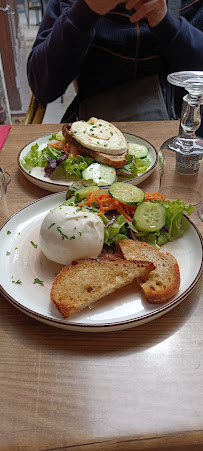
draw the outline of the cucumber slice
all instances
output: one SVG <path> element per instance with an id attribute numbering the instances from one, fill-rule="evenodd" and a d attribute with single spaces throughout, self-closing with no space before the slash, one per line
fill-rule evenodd
<path id="1" fill-rule="evenodd" d="M 111 167 L 110 166 L 98 163 L 93 163 L 85 169 L 82 173 L 83 179 L 88 180 L 92 180 L 97 184 L 100 186 L 109 185 L 111 185 L 116 179 L 116 172 L 115 168 Z"/>
<path id="2" fill-rule="evenodd" d="M 133 224 L 135 228 L 139 231 L 148 232 L 154 232 L 160 230 L 165 224 L 166 220 L 166 216 L 167 214 L 164 205 L 158 202 L 153 202 L 148 201 L 141 203 L 137 208 L 134 214 L 133 220 Z"/>
<path id="3" fill-rule="evenodd" d="M 86 187 L 80 189 L 76 191 L 75 192 L 75 199 L 76 203 L 80 202 L 85 199 L 88 195 L 90 193 L 98 190 L 99 189 L 98 186 L 94 185 Z"/>
<path id="4" fill-rule="evenodd" d="M 138 187 L 128 183 L 120 182 L 114 182 L 109 189 L 109 192 L 112 196 L 113 197 L 121 202 L 128 204 L 137 204 L 141 202 L 143 202 L 145 195 L 144 191 L 143 191 L 139 188 Z"/>
<path id="5" fill-rule="evenodd" d="M 62 133 L 62 131 L 60 131 L 56 133 L 56 140 L 60 141 L 64 141 L 65 142 L 66 141 Z"/>
<path id="6" fill-rule="evenodd" d="M 134 143 L 129 143 L 129 154 L 130 154 L 137 158 L 143 158 L 147 157 L 148 153 L 148 150 L 146 146 L 140 144 Z"/>

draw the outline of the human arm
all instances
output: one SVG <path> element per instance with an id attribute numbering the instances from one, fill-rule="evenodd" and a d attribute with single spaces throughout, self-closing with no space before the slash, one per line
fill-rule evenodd
<path id="1" fill-rule="evenodd" d="M 117 25 L 116 34 L 112 23 L 103 16 L 96 13 L 82 0 L 67 0 L 66 3 L 58 0 L 49 0 L 34 46 L 28 61 L 28 77 L 31 89 L 37 99 L 42 103 L 52 102 L 63 94 L 80 70 L 90 49 L 89 63 L 88 69 L 93 76 L 98 73 L 94 66 L 94 56 L 96 51 L 92 44 L 103 42 L 102 46 L 114 52 L 125 46 L 124 54 L 130 57 L 135 55 L 130 53 L 128 45 L 128 24 L 124 29 L 123 24 Z M 203 33 L 195 27 L 200 25 L 203 12 L 203 6 L 199 6 L 198 14 L 192 18 L 193 26 L 183 18 L 173 19 L 168 12 L 162 21 L 155 27 L 147 30 L 145 25 L 149 47 L 154 33 L 158 38 L 159 51 L 166 63 L 168 73 L 173 71 L 194 69 L 201 70 L 203 66 Z M 200 22 L 195 22 L 197 15 Z M 114 73 L 114 81 L 118 73 Z M 121 75 L 118 83 L 122 82 Z M 121 5 L 123 10 L 125 11 L 125 6 Z M 104 75 L 105 65 L 102 69 Z"/>
<path id="2" fill-rule="evenodd" d="M 31 53 L 29 56 L 27 68 L 29 85 L 36 98 L 43 104 L 51 102 L 62 95 L 78 73 L 82 63 L 91 44 L 95 36 L 95 26 L 100 17 L 120 3 L 122 3 L 121 0 L 61 0 L 49 0 L 38 34 Z"/>
<path id="3" fill-rule="evenodd" d="M 49 0 L 43 20 L 40 26 L 38 34 L 31 53 L 29 56 L 27 69 L 28 71 L 28 78 L 31 89 L 36 98 L 43 104 L 45 104 L 53 101 L 62 95 L 78 73 L 81 63 L 85 57 L 87 51 L 95 36 L 95 26 L 100 16 L 91 10 L 83 0 L 69 1 L 61 3 L 57 0 Z"/>
<path id="4" fill-rule="evenodd" d="M 190 23 L 182 16 L 174 19 L 168 11 L 163 20 L 156 26 L 152 28 L 153 31 L 159 39 L 160 43 L 160 50 L 164 58 L 168 65 L 168 72 L 188 70 L 202 70 L 203 64 L 203 31 L 197 28 Z M 203 5 L 200 13 L 203 20 Z"/>
<path id="5" fill-rule="evenodd" d="M 147 19 L 152 31 L 156 34 L 159 39 L 161 52 L 169 67 L 169 71 L 188 70 L 200 70 L 203 66 L 203 6 L 199 6 L 199 10 L 195 12 L 202 29 L 199 29 L 192 25 L 192 21 L 194 23 L 191 6 L 186 3 L 182 2 L 184 11 L 188 10 L 188 22 L 183 17 L 173 18 L 167 10 L 166 0 L 127 0 L 126 5 L 126 9 L 129 10 L 133 8 L 135 11 L 131 17 L 131 22 L 136 22 L 145 18 Z"/>

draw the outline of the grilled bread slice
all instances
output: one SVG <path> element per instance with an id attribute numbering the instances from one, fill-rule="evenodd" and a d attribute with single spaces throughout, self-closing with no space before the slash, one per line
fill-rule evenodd
<path id="1" fill-rule="evenodd" d="M 89 259 L 73 261 L 70 265 L 64 267 L 56 277 L 51 288 L 51 299 L 55 304 L 60 313 L 66 318 L 75 312 L 79 312 L 96 301 L 122 287 L 129 284 L 137 277 L 147 276 L 155 267 L 153 263 L 138 261 L 130 261 L 111 255 L 97 259 Z"/>
<path id="2" fill-rule="evenodd" d="M 137 241 L 129 240 L 121 240 L 119 243 L 120 248 L 124 256 L 128 260 L 140 260 L 153 262 L 156 268 L 146 276 L 139 279 L 138 282 L 144 294 L 146 301 L 151 304 L 161 304 L 169 300 L 179 292 L 180 280 L 180 273 L 178 264 L 174 256 L 169 253 L 164 253 L 148 244 Z"/>
<path id="3" fill-rule="evenodd" d="M 101 151 L 99 152 L 95 150 L 83 145 L 75 139 L 75 138 L 70 132 L 70 131 L 72 124 L 63 124 L 62 132 L 67 142 L 68 143 L 76 147 L 81 156 L 86 156 L 90 157 L 96 161 L 100 163 L 108 165 L 115 168 L 116 169 L 121 168 L 125 165 L 126 161 L 126 156 L 128 152 L 128 148 L 127 146 L 126 150 L 119 154 L 109 154 L 107 151 L 103 152 Z"/>

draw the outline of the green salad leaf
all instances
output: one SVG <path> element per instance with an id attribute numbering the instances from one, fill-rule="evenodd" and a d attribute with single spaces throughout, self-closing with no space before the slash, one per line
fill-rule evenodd
<path id="1" fill-rule="evenodd" d="M 120 173 L 124 173 L 133 175 L 134 176 L 138 176 L 136 175 L 142 174 L 147 171 L 151 163 L 150 159 L 149 158 L 145 158 L 139 159 L 141 158 L 136 158 L 132 155 L 131 154 L 127 154 L 126 157 L 126 164 L 121 168 Z"/>
<path id="2" fill-rule="evenodd" d="M 185 211 L 189 217 L 194 209 L 192 205 L 187 205 L 179 199 L 175 201 L 171 201 L 167 200 L 162 204 L 165 206 L 167 212 L 165 225 L 162 229 L 158 231 L 145 234 L 140 233 L 136 233 L 137 238 L 141 241 L 143 241 L 156 247 L 160 247 L 168 242 L 176 239 L 182 237 L 185 231 L 186 223 L 185 223 L 183 214 Z"/>
<path id="3" fill-rule="evenodd" d="M 192 205 L 187 205 L 182 201 L 179 199 L 175 200 L 177 201 L 170 201 L 168 200 L 164 202 L 167 211 L 166 224 L 166 228 L 168 228 L 168 241 L 170 241 L 174 239 L 182 236 L 184 232 L 183 222 L 182 221 L 183 217 L 183 213 L 186 212 L 189 217 L 192 213 L 194 209 Z"/>
<path id="4" fill-rule="evenodd" d="M 49 139 L 49 141 L 56 140 L 57 138 L 56 137 L 56 133 L 53 133 Z"/>
<path id="5" fill-rule="evenodd" d="M 56 159 L 60 158 L 62 154 L 60 150 L 56 149 L 48 144 L 44 149 L 40 150 L 38 144 L 34 144 L 31 148 L 27 154 L 21 160 L 21 165 L 27 170 L 28 170 L 34 167 L 47 167 L 47 159 Z M 67 177 L 74 175 L 78 177 L 76 178 L 82 179 L 82 171 L 88 167 L 93 161 L 93 159 L 89 157 L 83 157 L 79 155 L 74 158 L 71 154 L 60 166 L 64 171 Z M 54 139 L 54 135 L 52 135 L 52 139 Z"/>
<path id="6" fill-rule="evenodd" d="M 47 157 L 55 159 L 60 157 L 62 155 L 61 154 L 60 150 L 58 150 L 48 145 L 44 149 L 40 150 L 38 150 L 39 148 L 38 144 L 34 144 L 29 151 L 26 155 L 26 156 L 21 159 L 21 164 L 25 169 L 29 169 L 33 167 L 46 167 L 47 163 Z"/>
<path id="7" fill-rule="evenodd" d="M 105 226 L 104 233 L 104 243 L 110 246 L 111 244 L 116 243 L 120 240 L 122 239 L 126 239 L 127 237 L 127 230 L 125 226 L 126 222 L 126 220 L 122 214 L 114 217 L 113 220 L 105 215 L 100 216 L 103 221 Z"/>
<path id="8" fill-rule="evenodd" d="M 71 156 L 68 157 L 61 165 L 61 166 L 65 172 L 67 177 L 68 177 L 71 175 L 75 175 L 80 179 L 84 178 L 82 176 L 82 174 L 83 170 L 87 168 L 93 161 L 93 159 L 89 157 L 83 157 L 79 155 L 74 158 Z"/>
<path id="9" fill-rule="evenodd" d="M 179 199 L 175 201 L 166 200 L 164 203 L 160 200 L 154 200 L 154 202 L 159 202 L 166 208 L 166 219 L 163 228 L 157 231 L 148 233 L 139 231 L 137 231 L 134 225 L 125 218 L 122 214 L 116 213 L 116 211 L 110 212 L 100 215 L 100 217 L 104 223 L 104 244 L 110 246 L 117 243 L 119 241 L 130 237 L 129 232 L 130 228 L 139 241 L 145 242 L 157 248 L 182 236 L 186 230 L 187 222 L 183 214 L 186 213 L 189 217 L 194 210 L 192 205 L 187 205 Z M 75 191 L 77 191 L 77 186 L 75 186 L 71 197 L 64 202 L 64 205 L 68 205 L 77 206 L 75 195 Z M 92 203 L 91 206 L 84 206 L 89 210 L 96 213 L 99 211 L 96 203 Z M 78 187 L 80 189 L 79 184 Z"/>

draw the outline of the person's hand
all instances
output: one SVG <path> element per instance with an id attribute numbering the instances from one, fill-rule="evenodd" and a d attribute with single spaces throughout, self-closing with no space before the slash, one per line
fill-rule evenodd
<path id="1" fill-rule="evenodd" d="M 104 15 L 113 9 L 120 3 L 122 3 L 122 1 L 120 0 L 85 0 L 86 3 L 89 7 L 91 9 L 95 12 L 101 15 Z"/>
<path id="2" fill-rule="evenodd" d="M 131 17 L 131 22 L 136 22 L 144 18 L 147 18 L 148 22 L 151 27 L 154 27 L 160 23 L 165 16 L 167 11 L 167 9 L 166 0 L 127 0 L 126 3 L 126 9 L 130 11 L 133 7 L 136 11 Z"/>

